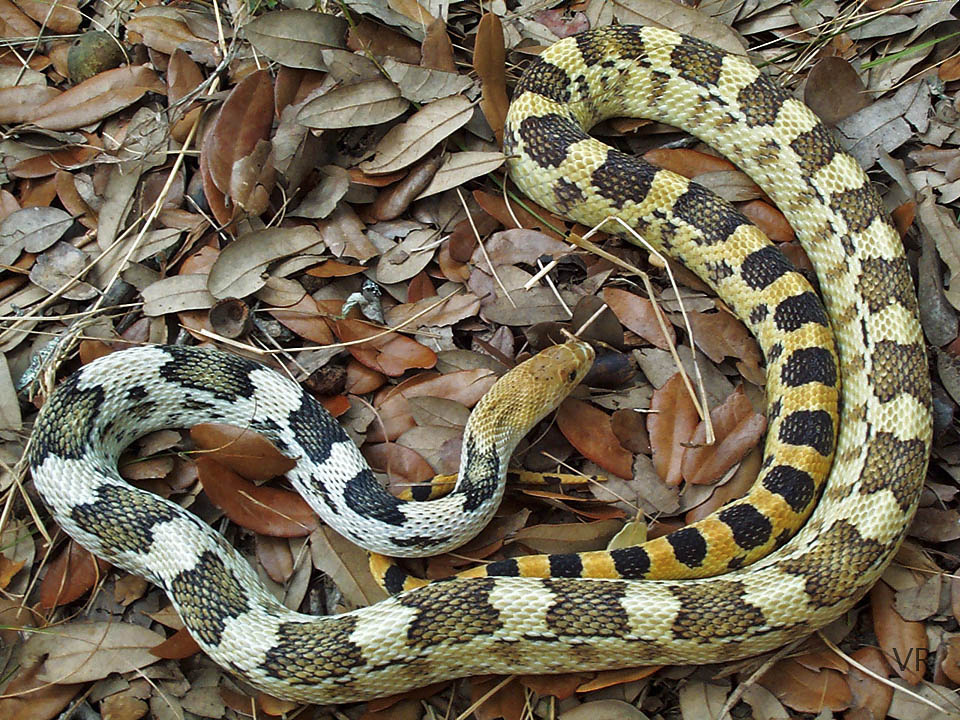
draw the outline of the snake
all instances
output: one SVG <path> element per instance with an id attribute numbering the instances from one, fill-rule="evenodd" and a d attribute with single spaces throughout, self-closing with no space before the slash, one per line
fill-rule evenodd
<path id="1" fill-rule="evenodd" d="M 766 356 L 769 427 L 760 477 L 750 494 L 696 526 L 634 548 L 493 562 L 476 576 L 439 581 L 404 591 L 404 578 L 385 579 L 398 593 L 371 606 L 319 618 L 286 608 L 265 589 L 248 561 L 218 533 L 179 505 L 125 483 L 117 472 L 117 458 L 130 443 L 153 429 L 213 421 L 237 424 L 264 434 L 297 463 L 287 478 L 328 525 L 373 552 L 412 558 L 454 549 L 479 531 L 497 509 L 510 455 L 521 437 L 582 379 L 595 354 L 590 344 L 575 340 L 544 351 L 504 375 L 475 407 L 465 428 L 461 468 L 453 493 L 427 502 L 400 501 L 382 488 L 349 437 L 313 397 L 279 372 L 237 355 L 197 347 L 149 346 L 115 352 L 84 366 L 55 387 L 36 420 L 27 454 L 34 483 L 57 525 L 91 552 L 162 587 L 202 651 L 252 687 L 285 699 L 330 704 L 367 700 L 435 682 L 479 674 L 556 673 L 652 664 L 725 662 L 775 649 L 825 626 L 860 600 L 895 556 L 913 517 L 926 470 L 932 431 L 929 373 L 913 284 L 902 244 L 865 172 L 805 105 L 768 79 L 747 59 L 677 32 L 653 26 L 608 26 L 560 40 L 531 61 L 515 89 L 502 136 L 509 174 L 522 193 L 543 207 L 590 227 L 615 217 L 701 276 L 755 333 Z M 644 118 L 676 126 L 710 145 L 745 171 L 784 213 L 814 266 L 823 303 L 780 253 L 733 208 L 694 182 L 601 143 L 586 132 L 601 119 L 616 116 Z"/>

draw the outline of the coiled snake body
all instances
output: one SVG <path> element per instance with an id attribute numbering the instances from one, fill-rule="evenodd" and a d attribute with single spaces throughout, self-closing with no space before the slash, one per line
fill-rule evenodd
<path id="1" fill-rule="evenodd" d="M 507 460 L 518 438 L 581 377 L 593 354 L 585 343 L 562 345 L 504 378 L 474 412 L 465 434 L 464 469 L 452 495 L 429 503 L 402 503 L 383 492 L 338 424 L 294 384 L 267 369 L 228 355 L 178 347 L 142 348 L 108 356 L 80 370 L 53 393 L 36 424 L 30 455 L 34 481 L 58 523 L 89 550 L 163 587 L 194 637 L 214 660 L 274 696 L 332 704 L 370 698 L 445 679 L 481 673 L 543 673 L 657 663 L 708 663 L 763 652 L 811 632 L 844 612 L 876 581 L 904 538 L 923 480 L 931 434 L 929 381 L 914 292 L 902 247 L 862 169 L 837 147 L 809 110 L 765 79 L 751 64 L 697 40 L 657 28 L 609 27 L 552 45 L 528 70 L 517 89 L 504 132 L 511 177 L 531 199 L 589 225 L 617 214 L 699 273 L 755 329 L 767 356 L 771 422 L 762 477 L 750 498 L 687 533 L 627 555 L 604 554 L 610 579 L 590 579 L 597 557 L 548 563 L 554 577 L 508 577 L 528 570 L 511 561 L 481 577 L 431 584 L 348 614 L 318 618 L 289 611 L 264 590 L 248 563 L 215 532 L 177 505 L 129 486 L 116 474 L 116 457 L 129 442 L 153 429 L 211 420 L 231 422 L 261 431 L 300 462 L 289 477 L 325 520 L 365 546 L 387 554 L 423 555 L 455 547 L 483 527 L 500 498 Z M 653 118 L 692 132 L 741 166 L 785 212 L 814 264 L 837 343 L 839 373 L 825 328 L 827 319 L 804 284 L 728 207 L 680 177 L 650 168 L 587 137 L 582 128 L 613 115 Z M 520 402 L 538 386 L 560 387 L 558 396 L 532 398 L 532 407 Z M 730 567 L 721 577 L 657 581 L 634 578 L 709 575 Z M 842 376 L 841 415 L 832 468 L 836 424 L 838 374 Z M 745 568 L 740 566 L 778 546 L 778 550 Z M 787 539 L 812 509 L 805 526 Z"/>

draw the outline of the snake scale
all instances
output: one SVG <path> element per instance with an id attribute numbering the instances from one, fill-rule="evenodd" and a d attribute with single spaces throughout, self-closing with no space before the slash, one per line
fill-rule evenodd
<path id="1" fill-rule="evenodd" d="M 836 618 L 867 591 L 896 553 L 915 510 L 931 441 L 930 387 L 912 280 L 900 241 L 861 167 L 838 148 L 810 111 L 761 75 L 748 61 L 664 28 L 602 27 L 553 45 L 531 64 L 518 85 L 503 134 L 511 176 L 524 193 L 544 206 L 590 226 L 615 213 L 706 279 L 757 333 L 767 358 L 770 427 L 762 476 L 751 496 L 684 534 L 626 555 L 557 556 L 528 565 L 508 560 L 479 577 L 430 584 L 347 614 L 317 618 L 287 610 L 264 589 L 248 562 L 217 533 L 178 505 L 127 485 L 118 475 L 115 462 L 123 447 L 152 429 L 210 421 L 232 422 L 263 432 L 299 463 L 288 477 L 322 517 L 348 537 L 378 552 L 410 556 L 437 553 L 463 543 L 489 519 L 500 499 L 507 460 L 519 437 L 581 378 L 594 355 L 588 344 L 574 342 L 547 351 L 503 377 L 473 412 L 465 433 L 462 473 L 451 496 L 422 503 L 396 501 L 378 486 L 355 446 L 314 400 L 276 372 L 231 355 L 182 347 L 146 347 L 112 354 L 81 369 L 57 387 L 38 417 L 29 453 L 34 482 L 59 525 L 89 550 L 162 587 L 205 653 L 254 686 L 279 697 L 322 703 L 363 700 L 446 679 L 482 673 L 546 673 L 660 663 L 709 663 L 756 654 L 805 635 Z M 826 312 L 788 266 L 732 209 L 691 182 L 606 147 L 583 131 L 608 116 L 644 117 L 675 125 L 702 139 L 743 168 L 786 214 L 816 268 Z M 830 342 L 826 317 L 837 335 L 836 356 Z M 543 398 L 530 388 L 560 388 Z M 675 572 L 687 579 L 649 581 Z"/>

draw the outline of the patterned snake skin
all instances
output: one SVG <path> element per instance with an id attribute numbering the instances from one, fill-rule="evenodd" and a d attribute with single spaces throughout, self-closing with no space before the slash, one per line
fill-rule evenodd
<path id="1" fill-rule="evenodd" d="M 263 588 L 247 561 L 217 533 L 175 504 L 131 487 L 116 472 L 116 457 L 129 442 L 153 429 L 209 421 L 233 422 L 263 432 L 299 463 L 289 478 L 325 521 L 367 548 L 402 556 L 430 554 L 461 545 L 487 521 L 499 503 L 507 460 L 518 439 L 582 377 L 594 354 L 583 342 L 558 346 L 504 377 L 475 410 L 465 433 L 464 468 L 452 495 L 425 503 L 405 503 L 384 493 L 339 425 L 293 383 L 265 368 L 226 354 L 176 347 L 141 348 L 111 355 L 81 369 L 53 393 L 36 424 L 29 457 L 35 484 L 59 524 L 89 550 L 161 586 L 202 648 L 221 665 L 274 696 L 333 704 L 378 697 L 444 679 L 483 673 L 545 673 L 659 663 L 708 663 L 756 654 L 808 634 L 848 609 L 869 589 L 895 554 L 913 515 L 926 468 L 931 434 L 929 378 L 912 281 L 899 239 L 861 168 L 834 143 L 809 110 L 765 79 L 751 64 L 692 38 L 656 28 L 610 27 L 558 42 L 531 65 L 517 88 L 504 131 L 511 177 L 532 200 L 590 226 L 616 214 L 703 277 L 755 332 L 767 357 L 770 425 L 762 474 L 752 494 L 692 528 L 637 548 L 535 561 L 508 561 L 485 568 L 486 576 L 430 584 L 360 610 L 332 617 L 309 617 L 284 608 Z M 645 117 L 675 125 L 701 138 L 742 167 L 785 212 L 816 268 L 826 312 L 799 275 L 735 211 L 686 179 L 646 165 L 587 137 L 582 129 L 610 116 Z M 519 401 L 541 385 L 552 389 L 529 405 Z"/>

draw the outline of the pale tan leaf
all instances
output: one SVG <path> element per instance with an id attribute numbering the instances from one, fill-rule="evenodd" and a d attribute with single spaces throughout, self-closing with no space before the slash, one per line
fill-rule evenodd
<path id="1" fill-rule="evenodd" d="M 186 310 L 207 310 L 217 301 L 207 288 L 208 276 L 199 274 L 183 274 L 160 279 L 144 288 L 142 294 L 144 302 L 143 313 L 149 317 L 159 317 L 171 312 L 180 312 Z"/>
<path id="2" fill-rule="evenodd" d="M 150 665 L 159 660 L 157 656 L 150 654 L 150 649 L 167 639 L 160 634 L 135 624 L 111 622 L 77 622 L 53 626 L 41 633 L 34 634 L 25 644 L 23 649 L 26 657 L 35 658 L 46 656 L 38 676 L 40 680 L 55 683 L 76 683 L 102 679 L 112 673 L 126 673 Z"/>
<path id="3" fill-rule="evenodd" d="M 417 199 L 421 199 L 441 192 L 448 189 L 461 186 L 475 178 L 487 175 L 503 165 L 505 157 L 502 153 L 482 151 L 463 151 L 449 154 L 445 157 L 441 166 L 425 189 L 418 195 Z"/>
<path id="4" fill-rule="evenodd" d="M 244 26 L 244 32 L 247 38 L 257 50 L 273 60 L 288 67 L 322 70 L 329 69 L 322 59 L 322 51 L 326 48 L 343 48 L 347 24 L 344 18 L 300 9 L 289 9 L 265 13 Z"/>
<path id="5" fill-rule="evenodd" d="M 349 608 L 364 607 L 380 601 L 387 597 L 385 592 L 374 580 L 369 570 L 366 551 L 351 543 L 327 526 L 322 526 L 310 536 L 311 555 L 314 567 L 326 574 L 343 594 Z"/>
<path id="6" fill-rule="evenodd" d="M 407 109 L 409 102 L 400 96 L 400 92 L 395 84 L 385 79 L 367 81 L 334 89 L 306 103 L 300 110 L 296 120 L 307 127 L 318 129 L 352 128 L 357 126 L 381 124 L 398 117 Z"/>
<path id="7" fill-rule="evenodd" d="M 249 233 L 237 239 L 222 251 L 210 271 L 208 282 L 208 290 L 215 298 L 236 297 L 241 298 L 249 296 L 264 286 L 266 269 L 272 263 L 280 259 L 306 252 L 323 241 L 313 226 L 302 226 L 294 228 L 269 228 Z"/>
<path id="8" fill-rule="evenodd" d="M 473 114 L 472 104 L 465 97 L 456 96 L 439 99 L 426 105 L 405 122 L 393 127 L 379 143 L 374 158 L 361 164 L 361 169 L 365 172 L 380 174 L 392 172 L 406 167 L 425 155 L 439 143 L 468 122 Z"/>

